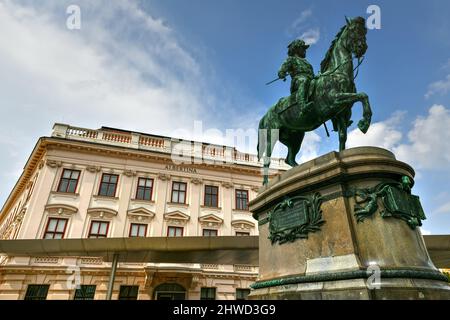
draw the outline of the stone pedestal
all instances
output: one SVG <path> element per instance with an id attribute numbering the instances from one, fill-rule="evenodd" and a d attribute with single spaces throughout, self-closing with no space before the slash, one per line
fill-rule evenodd
<path id="1" fill-rule="evenodd" d="M 392 153 L 383 149 L 371 147 L 360 147 L 338 152 L 332 152 L 291 169 L 271 181 L 250 204 L 250 209 L 259 223 L 259 276 L 248 299 L 450 299 L 450 287 L 443 276 L 430 260 L 419 226 L 424 217 L 418 198 L 412 195 L 410 189 L 413 183 L 414 171 L 409 165 L 396 160 Z"/>

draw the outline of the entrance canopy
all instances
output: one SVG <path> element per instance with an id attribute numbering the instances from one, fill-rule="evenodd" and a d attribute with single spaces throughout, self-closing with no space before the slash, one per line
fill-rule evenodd
<path id="1" fill-rule="evenodd" d="M 112 261 L 115 254 L 120 262 L 128 262 L 143 263 L 147 262 L 160 263 L 186 263 L 239 264 L 258 265 L 258 236 L 245 236 L 241 237 L 231 236 L 218 236 L 216 237 L 164 237 L 130 238 L 80 239 L 64 239 L 60 240 L 46 239 L 0 240 L 0 253 L 12 256 L 88 256 L 103 257 L 104 261 Z M 430 257 L 436 267 L 441 268 L 450 268 L 450 235 L 429 235 L 424 237 Z"/>

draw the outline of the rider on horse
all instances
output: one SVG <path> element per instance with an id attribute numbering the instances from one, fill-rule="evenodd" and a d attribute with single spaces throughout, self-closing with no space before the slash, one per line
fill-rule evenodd
<path id="1" fill-rule="evenodd" d="M 312 65 L 305 59 L 306 55 L 306 49 L 310 47 L 302 39 L 297 39 L 288 44 L 288 57 L 282 65 L 278 73 L 278 78 L 285 80 L 288 73 L 291 77 L 291 82 L 290 91 L 291 95 L 290 99 L 290 103 L 285 106 L 288 107 L 298 103 L 301 111 L 304 111 L 313 104 L 311 102 L 307 104 L 309 84 L 314 77 L 314 73 Z M 281 112 L 285 110 L 280 110 Z"/>

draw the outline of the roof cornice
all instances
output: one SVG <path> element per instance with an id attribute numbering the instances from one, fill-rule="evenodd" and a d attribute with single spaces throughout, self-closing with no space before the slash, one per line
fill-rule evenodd
<path id="1" fill-rule="evenodd" d="M 94 153 L 118 157 L 133 157 L 143 160 L 150 160 L 164 164 L 172 164 L 172 160 L 170 154 L 153 150 L 141 150 L 124 147 L 70 139 L 57 137 L 40 137 L 25 165 L 22 173 L 3 206 L 0 212 L 0 224 L 6 215 L 14 204 L 17 198 L 24 189 L 40 163 L 49 147 L 68 150 L 72 149 L 78 152 Z M 198 163 L 193 163 L 185 164 L 193 168 L 202 169 L 209 169 L 217 171 L 230 172 L 255 176 L 261 176 L 261 168 L 259 167 L 246 164 L 234 163 L 224 163 L 220 161 L 215 161 L 207 160 L 206 162 Z M 275 170 L 273 170 L 271 175 L 275 174 Z"/>

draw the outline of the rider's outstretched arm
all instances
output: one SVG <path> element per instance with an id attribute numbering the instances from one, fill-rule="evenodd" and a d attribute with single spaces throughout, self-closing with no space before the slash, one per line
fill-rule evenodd
<path id="1" fill-rule="evenodd" d="M 288 72 L 288 66 L 289 64 L 287 59 L 282 65 L 279 70 L 278 73 L 278 77 L 281 79 L 285 80 L 286 77 Z"/>

